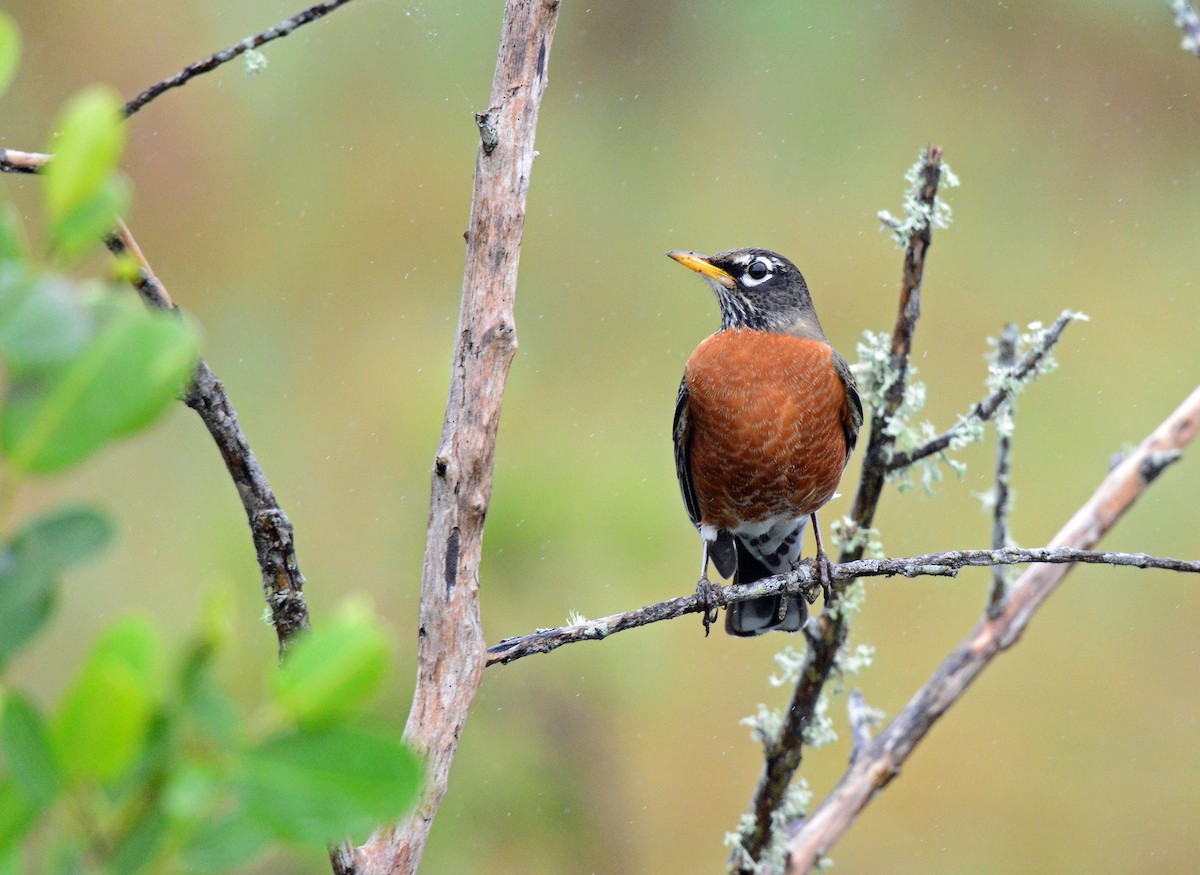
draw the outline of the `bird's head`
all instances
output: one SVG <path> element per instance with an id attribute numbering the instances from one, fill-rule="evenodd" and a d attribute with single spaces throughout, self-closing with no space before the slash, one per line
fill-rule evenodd
<path id="1" fill-rule="evenodd" d="M 772 251 L 755 248 L 726 250 L 711 256 L 703 256 L 691 251 L 671 251 L 666 255 L 705 277 L 716 294 L 722 314 L 722 328 L 745 328 L 824 339 L 804 277 L 790 260 Z"/>

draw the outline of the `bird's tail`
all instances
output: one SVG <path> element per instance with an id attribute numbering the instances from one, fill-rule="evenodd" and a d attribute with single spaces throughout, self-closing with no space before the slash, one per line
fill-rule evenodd
<path id="1" fill-rule="evenodd" d="M 741 637 L 755 636 L 771 631 L 795 632 L 801 629 L 807 618 L 807 603 L 799 595 L 775 595 L 731 604 L 726 611 L 726 630 L 728 634 Z M 737 565 L 732 582 L 736 584 L 753 583 L 774 573 L 746 549 L 740 538 L 735 537 Z"/>

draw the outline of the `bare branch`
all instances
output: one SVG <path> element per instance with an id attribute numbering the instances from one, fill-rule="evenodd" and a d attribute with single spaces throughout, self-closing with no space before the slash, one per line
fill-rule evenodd
<path id="1" fill-rule="evenodd" d="M 238 417 L 222 384 L 204 361 L 198 360 L 191 387 L 183 394 L 183 401 L 199 415 L 217 446 L 238 492 L 247 516 L 262 577 L 262 586 L 277 636 L 281 655 L 285 653 L 295 635 L 310 626 L 303 588 L 305 582 L 298 565 L 291 523 L 280 506 L 239 424 Z M 105 241 L 113 255 L 130 255 L 138 265 L 138 272 L 132 283 L 148 307 L 172 312 L 177 309 L 124 223 L 118 219 L 118 230 Z"/>
<path id="2" fill-rule="evenodd" d="M 491 134 L 478 150 L 458 335 L 443 430 L 432 475 L 432 495 L 421 590 L 417 685 L 404 737 L 424 756 L 427 768 L 423 797 L 405 823 L 378 831 L 361 849 L 343 848 L 333 856 L 334 871 L 399 875 L 417 870 L 432 822 L 446 791 L 451 763 L 484 667 L 486 646 L 480 624 L 478 578 L 484 522 L 491 495 L 494 452 L 503 390 L 516 346 L 514 307 L 518 263 L 540 102 L 545 91 L 547 63 L 559 11 L 557 0 L 506 0 L 490 104 L 477 123 Z"/>
<path id="3" fill-rule="evenodd" d="M 1002 549 L 1008 545 L 1010 538 L 1009 528 L 1011 448 L 1011 426 L 999 433 L 997 439 L 997 459 L 993 499 L 993 528 L 992 545 L 994 549 Z M 1016 324 L 1011 322 L 1006 324 L 998 340 L 996 359 L 997 367 L 1010 371 L 1014 362 L 1018 335 Z M 1006 569 L 996 565 L 993 569 L 993 581 L 987 609 L 989 617 L 997 617 L 1001 611 L 1007 588 Z"/>
<path id="4" fill-rule="evenodd" d="M 42 153 L 27 152 L 16 150 L 0 148 L 0 172 L 13 173 L 36 174 L 50 161 L 53 156 L 48 154 Z"/>
<path id="5" fill-rule="evenodd" d="M 1016 582 L 1000 616 L 993 619 L 985 617 L 940 666 L 892 722 L 861 752 L 835 789 L 806 820 L 789 844 L 788 875 L 801 875 L 814 869 L 875 795 L 897 775 L 903 763 L 936 722 L 956 702 L 994 657 L 1017 642 L 1040 606 L 1053 593 L 1072 565 L 1037 565 L 1027 570 Z M 1107 533 L 1152 481 L 1145 476 L 1148 460 L 1176 455 L 1200 431 L 1200 388 L 1196 389 L 1134 452 L 1108 474 L 1092 496 L 1051 541 L 1051 549 L 1088 549 Z"/>
<path id="6" fill-rule="evenodd" d="M 1012 375 L 1002 386 L 978 403 L 964 416 L 960 419 L 960 423 L 973 418 L 983 422 L 991 420 L 1006 402 L 1010 400 L 1017 386 L 1027 379 L 1037 369 L 1060 338 L 1067 325 L 1080 318 L 1080 314 L 1065 311 L 1042 336 L 1041 342 L 1026 352 L 1013 370 Z M 887 472 L 897 471 L 948 448 L 959 433 L 959 428 L 955 427 L 932 439 L 920 447 L 907 453 L 893 453 L 884 464 Z"/>
<path id="7" fill-rule="evenodd" d="M 1200 562 L 1136 553 L 1103 552 L 1057 548 L 1023 548 L 1010 547 L 997 550 L 968 550 L 933 553 L 905 558 L 856 560 L 832 566 L 834 581 L 848 581 L 863 577 L 907 577 L 932 576 L 955 577 L 961 568 L 1037 563 L 1065 564 L 1074 563 L 1101 564 L 1192 573 L 1200 573 Z M 488 649 L 486 665 L 507 664 L 528 656 L 549 652 L 567 644 L 603 640 L 619 632 L 700 612 L 704 609 L 703 599 L 695 594 L 668 600 L 625 612 L 503 640 Z M 751 584 L 726 586 L 720 591 L 728 604 L 783 593 L 803 595 L 814 600 L 820 591 L 815 575 L 813 560 L 806 560 L 803 565 L 791 572 L 763 579 Z"/>
<path id="8" fill-rule="evenodd" d="M 189 65 L 176 74 L 153 84 L 123 106 L 124 117 L 129 117 L 166 91 L 182 86 L 195 77 L 211 71 L 245 53 L 274 40 L 288 36 L 300 27 L 321 18 L 351 0 L 327 0 L 309 8 L 270 28 Z"/>

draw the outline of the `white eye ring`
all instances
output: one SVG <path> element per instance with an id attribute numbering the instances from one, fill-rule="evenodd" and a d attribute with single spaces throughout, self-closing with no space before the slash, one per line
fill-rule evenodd
<path id="1" fill-rule="evenodd" d="M 750 281 L 750 284 L 757 284 L 763 281 L 771 275 L 771 266 L 765 259 L 759 258 L 753 261 L 746 270 L 746 278 Z"/>

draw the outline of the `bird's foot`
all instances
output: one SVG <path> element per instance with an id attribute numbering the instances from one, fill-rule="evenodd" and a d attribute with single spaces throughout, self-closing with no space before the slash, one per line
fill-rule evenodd
<path id="1" fill-rule="evenodd" d="M 830 605 L 834 595 L 833 584 L 834 577 L 833 572 L 833 565 L 828 555 L 823 549 L 819 549 L 815 559 L 817 579 L 821 586 L 824 602 L 826 606 Z"/>
<path id="2" fill-rule="evenodd" d="M 707 638 L 711 625 L 716 622 L 720 608 L 725 607 L 727 603 L 723 589 L 720 585 L 712 583 L 705 574 L 699 579 L 696 591 L 703 604 L 703 624 Z"/>

